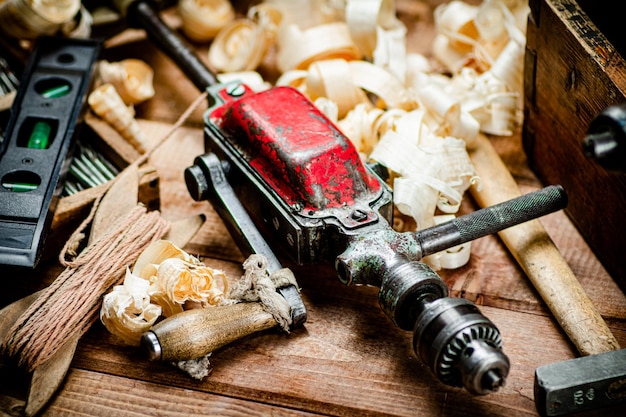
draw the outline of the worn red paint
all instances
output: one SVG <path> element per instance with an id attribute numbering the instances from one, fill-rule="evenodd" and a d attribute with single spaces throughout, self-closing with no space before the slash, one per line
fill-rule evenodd
<path id="1" fill-rule="evenodd" d="M 277 87 L 261 93 L 251 94 L 226 104 L 212 113 L 212 120 L 233 138 L 237 145 L 243 148 L 251 165 L 288 205 L 303 204 L 302 210 L 311 211 L 353 205 L 355 201 L 380 190 L 380 183 L 365 169 L 353 144 L 304 96 L 295 89 L 287 87 Z"/>

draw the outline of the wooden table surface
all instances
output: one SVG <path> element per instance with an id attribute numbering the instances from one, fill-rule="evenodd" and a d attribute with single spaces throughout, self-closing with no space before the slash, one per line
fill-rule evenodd
<path id="1" fill-rule="evenodd" d="M 535 416 L 533 380 L 536 367 L 577 357 L 577 353 L 500 240 L 494 235 L 473 242 L 471 263 L 457 270 L 440 272 L 453 294 L 474 301 L 502 332 L 505 351 L 512 363 L 506 386 L 492 395 L 478 396 L 440 384 L 412 352 L 412 333 L 397 329 L 378 307 L 377 288 L 342 286 L 331 267 L 294 268 L 308 312 L 307 324 L 287 335 L 273 330 L 257 334 L 212 353 L 212 373 L 202 381 L 194 380 L 167 364 L 146 361 L 137 349 L 123 345 L 97 322 L 81 340 L 65 382 L 42 415 L 47 416 L 182 416 L 209 415 L 232 416 L 383 415 L 406 416 Z M 164 217 L 173 220 L 204 212 L 208 220 L 185 249 L 213 267 L 222 269 L 232 277 L 240 277 L 243 258 L 208 202 L 194 202 L 187 193 L 182 172 L 204 150 L 201 126 L 202 107 L 193 113 L 184 126 L 151 156 L 149 163 L 156 168 L 160 178 L 161 208 Z M 626 346 L 626 298 L 589 249 L 563 211 L 540 219 L 622 346 Z M 158 96 L 136 109 L 148 136 L 159 137 L 200 93 L 140 32 L 132 31 L 127 42 L 108 47 L 104 55 L 117 58 L 140 57 L 156 68 L 155 84 Z M 59 268 L 51 259 L 32 272 L 1 270 L 4 286 L 0 294 L 0 307 L 49 284 Z M 491 140 L 525 193 L 542 186 L 527 166 L 518 135 Z M 399 13 L 413 35 L 426 34 L 410 48 L 424 52 L 432 29 L 431 9 L 423 2 L 397 1 Z M 23 388 L 24 381 L 11 377 L 0 382 L 2 390 Z M 0 397 L 0 407 L 5 415 L 16 415 L 9 397 Z M 588 415 L 623 415 L 623 408 L 617 407 Z M 468 194 L 462 208 L 465 213 L 476 208 Z"/>

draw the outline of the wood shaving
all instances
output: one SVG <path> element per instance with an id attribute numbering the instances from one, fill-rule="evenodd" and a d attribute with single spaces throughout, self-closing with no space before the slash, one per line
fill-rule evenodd
<path id="1" fill-rule="evenodd" d="M 109 83 L 105 83 L 93 90 L 89 95 L 87 101 L 93 112 L 100 117 L 110 125 L 140 153 L 146 153 L 146 137 L 135 117 L 134 107 L 126 105 L 113 85 Z"/>
<path id="2" fill-rule="evenodd" d="M 277 66 L 283 72 L 293 69 L 307 69 L 312 62 L 330 59 L 356 60 L 361 58 L 361 53 L 351 38 L 347 24 L 343 22 L 333 22 L 303 30 L 296 25 L 281 25 L 278 35 L 278 43 L 279 49 Z"/>
<path id="3" fill-rule="evenodd" d="M 153 83 L 154 71 L 148 64 L 141 60 L 137 59 L 127 59 L 117 62 L 100 61 L 98 65 L 98 76 L 101 82 L 111 84 L 115 89 L 126 105 L 133 105 L 141 103 L 153 97 L 155 93 Z"/>
<path id="4" fill-rule="evenodd" d="M 139 346 L 140 336 L 153 325 L 161 314 L 161 307 L 150 303 L 148 292 L 149 282 L 141 278 L 134 276 L 128 269 L 123 284 L 114 287 L 112 291 L 104 296 L 100 314 L 100 320 L 111 333 L 117 336 L 128 345 Z"/>
<path id="5" fill-rule="evenodd" d="M 235 16 L 235 12 L 230 1 L 226 0 L 179 0 L 177 7 L 177 11 L 181 18 L 183 33 L 190 39 L 197 42 L 203 42 L 211 40 L 228 24 L 234 20 Z"/>
<path id="6" fill-rule="evenodd" d="M 276 39 L 276 35 L 282 16 L 279 10 L 265 4 L 261 4 L 250 9 L 247 18 L 234 20 L 220 30 L 211 45 L 208 54 L 208 62 L 219 71 L 225 72 L 242 71 L 249 71 L 257 68 Z"/>
<path id="7" fill-rule="evenodd" d="M 70 24 L 81 8 L 81 0 L 75 0 L 39 1 L 27 0 L 8 0 L 0 2 L 0 30 L 6 35 L 16 39 L 35 39 L 39 36 L 44 35 L 53 35 L 62 31 L 65 25 Z"/>
<path id="8" fill-rule="evenodd" d="M 263 78 L 258 72 L 254 71 L 241 71 L 235 72 L 221 73 L 217 75 L 219 82 L 225 84 L 234 81 L 238 81 L 243 83 L 253 91 L 256 92 L 261 92 L 271 88 L 271 84 L 263 79 Z"/>
<path id="9" fill-rule="evenodd" d="M 396 27 L 398 21 L 395 16 L 395 6 L 393 0 L 347 0 L 345 10 L 345 19 L 349 28 L 351 36 L 364 57 L 371 58 L 378 44 L 378 29 L 386 30 Z"/>
<path id="10" fill-rule="evenodd" d="M 148 330 L 160 316 L 168 317 L 189 308 L 206 308 L 220 304 L 224 300 L 228 287 L 228 280 L 223 272 L 206 266 L 196 258 L 166 240 L 157 240 L 144 250 L 137 260 L 132 271 L 128 271 L 123 285 L 115 287 L 113 291 L 105 296 L 100 314 L 101 320 L 107 329 L 128 344 L 137 345 L 142 334 Z"/>

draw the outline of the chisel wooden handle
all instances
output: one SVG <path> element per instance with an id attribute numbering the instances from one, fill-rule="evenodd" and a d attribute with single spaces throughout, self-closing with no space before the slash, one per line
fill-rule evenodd
<path id="1" fill-rule="evenodd" d="M 567 335 L 577 348 L 581 355 L 596 354 L 612 350 L 619 349 L 619 344 L 580 284 L 573 272 L 539 221 L 533 220 L 501 231 L 498 234 L 524 271 Z M 521 195 L 518 185 L 489 140 L 481 135 L 473 146 L 468 148 L 471 159 L 482 181 L 483 190 L 477 191 L 474 186 L 471 191 L 473 197 L 481 207 L 487 207 Z"/>
<path id="2" fill-rule="evenodd" d="M 150 360 L 174 361 L 196 359 L 204 356 L 217 349 L 251 334 L 272 328 L 277 326 L 277 322 L 272 315 L 263 310 L 262 304 L 256 302 L 248 302 L 219 307 L 188 310 L 168 318 L 157 324 L 149 331 L 142 336 L 141 345 Z"/>

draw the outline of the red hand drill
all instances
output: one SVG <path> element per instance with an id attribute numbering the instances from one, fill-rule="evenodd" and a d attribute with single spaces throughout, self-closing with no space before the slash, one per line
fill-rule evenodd
<path id="1" fill-rule="evenodd" d="M 353 145 L 309 100 L 294 89 L 279 86 L 263 93 L 253 93 L 240 84 L 210 87 L 212 105 L 205 115 L 205 132 L 206 146 L 210 153 L 197 157 L 194 164 L 184 172 L 190 195 L 197 200 L 210 199 L 225 219 L 233 216 L 215 184 L 226 177 L 258 228 L 298 264 L 333 261 L 342 283 L 380 286 L 379 302 L 383 310 L 401 329 L 414 330 L 414 350 L 445 384 L 464 387 L 474 394 L 485 394 L 496 390 L 503 384 L 509 369 L 509 360 L 501 350 L 502 342 L 498 329 L 470 301 L 447 297 L 447 287 L 434 271 L 419 260 L 424 257 L 562 208 L 566 201 L 563 188 L 555 186 L 458 218 L 450 222 L 414 233 L 398 233 L 390 227 L 392 212 L 392 192 L 371 167 L 363 165 Z"/>
<path id="2" fill-rule="evenodd" d="M 468 300 L 449 298 L 446 285 L 432 269 L 419 260 L 424 257 L 566 207 L 567 198 L 561 186 L 554 186 L 478 211 L 437 226 L 414 233 L 397 233 L 390 226 L 393 211 L 391 190 L 372 167 L 362 164 L 353 145 L 307 98 L 291 88 L 279 87 L 258 94 L 237 83 L 218 85 L 214 76 L 161 21 L 148 3 L 140 0 L 132 2 L 128 10 L 129 19 L 146 30 L 151 38 L 184 70 L 199 89 L 209 88 L 211 106 L 205 114 L 205 134 L 207 153 L 196 158 L 194 165 L 186 169 L 185 178 L 190 193 L 195 200 L 210 199 L 243 251 L 270 255 L 270 270 L 280 266 L 258 229 L 271 238 L 298 264 L 334 261 L 339 278 L 344 283 L 380 286 L 379 301 L 382 309 L 401 329 L 414 330 L 414 350 L 443 383 L 463 387 L 475 394 L 488 394 L 503 385 L 509 370 L 509 360 L 502 351 L 501 337 L 497 327 Z"/>

